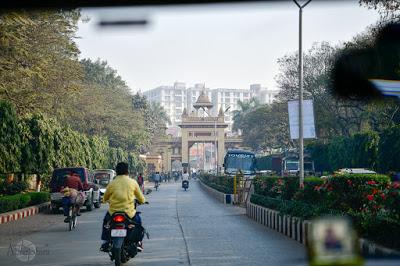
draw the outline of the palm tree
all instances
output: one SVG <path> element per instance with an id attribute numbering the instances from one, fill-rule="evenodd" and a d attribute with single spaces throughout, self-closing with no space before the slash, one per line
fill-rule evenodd
<path id="1" fill-rule="evenodd" d="M 254 97 L 247 101 L 238 101 L 239 109 L 233 111 L 233 124 L 232 129 L 233 131 L 237 131 L 242 128 L 243 121 L 247 113 L 259 107 L 260 105 L 259 101 L 255 98 Z"/>

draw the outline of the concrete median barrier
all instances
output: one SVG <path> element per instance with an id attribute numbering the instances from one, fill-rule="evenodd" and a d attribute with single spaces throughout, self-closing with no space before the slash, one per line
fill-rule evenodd
<path id="1" fill-rule="evenodd" d="M 41 204 L 32 206 L 25 208 L 13 211 L 0 214 L 0 224 L 3 224 L 18 220 L 23 219 L 27 217 L 32 216 L 49 209 L 50 207 L 50 202 L 46 202 Z"/>

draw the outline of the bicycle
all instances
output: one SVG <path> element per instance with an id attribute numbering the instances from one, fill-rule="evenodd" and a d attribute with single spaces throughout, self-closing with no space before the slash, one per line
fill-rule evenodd
<path id="1" fill-rule="evenodd" d="M 69 227 L 69 231 L 73 231 L 71 230 L 76 227 L 77 221 L 77 204 L 72 204 L 69 206 L 68 217 L 69 221 L 68 225 Z"/>

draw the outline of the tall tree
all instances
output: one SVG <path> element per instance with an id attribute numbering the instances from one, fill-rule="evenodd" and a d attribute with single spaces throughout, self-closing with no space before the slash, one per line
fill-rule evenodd
<path id="1" fill-rule="evenodd" d="M 76 95 L 72 103 L 73 108 L 69 110 L 67 121 L 76 129 L 87 134 L 92 135 L 107 136 L 112 147 L 119 147 L 128 150 L 139 150 L 140 146 L 145 144 L 146 139 L 144 123 L 144 119 L 138 111 L 132 109 L 132 96 L 129 88 L 126 84 L 113 68 L 109 67 L 107 62 L 99 60 L 93 61 L 89 59 L 85 59 L 81 61 L 84 73 L 81 89 Z"/>
<path id="2" fill-rule="evenodd" d="M 11 100 L 16 106 L 18 113 L 25 114 L 34 111 L 44 111 L 55 115 L 62 111 L 62 107 L 68 102 L 69 96 L 73 95 L 77 88 L 77 82 L 80 76 L 80 69 L 78 59 L 79 50 L 75 42 L 75 34 L 80 16 L 79 10 L 59 10 L 57 11 L 34 11 L 8 12 L 0 14 L 0 98 Z"/>

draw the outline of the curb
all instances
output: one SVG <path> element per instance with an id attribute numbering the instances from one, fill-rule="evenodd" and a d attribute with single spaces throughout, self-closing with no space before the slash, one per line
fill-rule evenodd
<path id="1" fill-rule="evenodd" d="M 216 190 L 210 187 L 205 184 L 200 180 L 199 179 L 200 186 L 213 197 L 224 204 L 234 204 L 236 200 L 236 195 L 234 194 L 226 194 Z"/>
<path id="2" fill-rule="evenodd" d="M 281 233 L 288 237 L 305 245 L 307 245 L 307 240 L 309 229 L 312 223 L 310 220 L 302 220 L 299 218 L 285 215 L 281 215 L 278 211 L 270 209 L 251 203 L 246 203 L 246 215 L 257 222 L 271 229 Z M 374 243 L 366 239 L 360 238 L 359 243 L 361 253 L 365 255 L 380 256 L 394 256 L 396 257 L 400 256 L 400 252 L 395 250 L 384 247 Z"/>
<path id="3" fill-rule="evenodd" d="M 32 206 L 25 208 L 4 213 L 0 214 L 0 224 L 3 224 L 22 219 L 31 216 L 35 215 L 46 210 L 50 208 L 50 202 L 46 202 L 41 204 Z"/>

